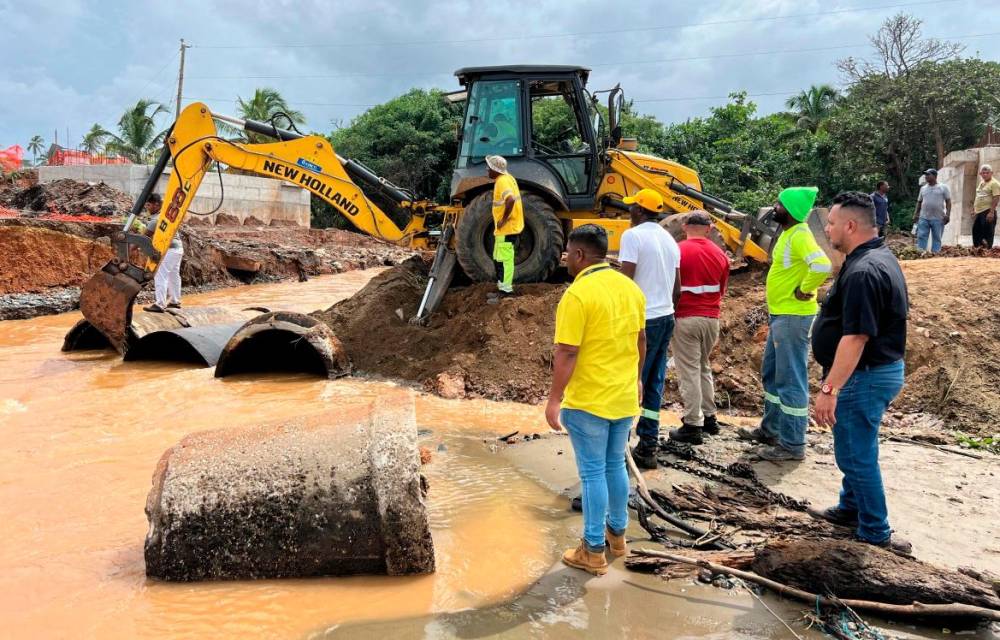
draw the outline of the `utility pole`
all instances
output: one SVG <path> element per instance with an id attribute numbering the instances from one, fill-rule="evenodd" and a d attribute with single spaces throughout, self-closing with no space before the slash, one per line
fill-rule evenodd
<path id="1" fill-rule="evenodd" d="M 191 45 L 185 43 L 183 37 L 180 41 L 180 57 L 178 83 L 176 102 L 175 120 L 179 117 L 181 106 L 183 86 L 185 62 L 185 52 Z"/>

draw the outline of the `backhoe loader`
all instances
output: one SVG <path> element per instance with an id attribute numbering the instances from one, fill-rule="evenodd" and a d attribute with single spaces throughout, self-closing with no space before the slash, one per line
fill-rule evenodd
<path id="1" fill-rule="evenodd" d="M 205 104 L 191 103 L 180 114 L 165 139 L 165 146 L 123 229 L 112 239 L 117 255 L 83 286 L 80 305 L 84 317 L 122 353 L 127 349 L 133 301 L 145 283 L 150 280 L 170 242 L 184 220 L 194 196 L 207 172 L 222 165 L 299 185 L 329 203 L 359 230 L 380 239 L 420 250 L 436 250 L 429 282 L 414 321 L 424 321 L 436 307 L 450 285 L 457 262 L 472 281 L 493 280 L 491 199 L 492 183 L 486 176 L 485 155 L 503 155 L 520 186 L 526 224 L 515 259 L 516 282 L 544 281 L 558 267 L 568 231 L 590 222 L 607 229 L 612 252 L 630 223 L 622 198 L 646 187 L 660 191 L 671 214 L 703 209 L 712 214 L 718 232 L 738 262 L 748 258 L 766 263 L 770 256 L 761 246 L 776 236 L 772 225 L 733 210 L 730 204 L 702 192 L 697 172 L 678 163 L 629 150 L 635 141 L 623 140 L 620 120 L 624 102 L 621 88 L 591 93 L 585 88 L 590 70 L 574 66 L 505 66 L 461 69 L 455 73 L 464 89 L 465 113 L 459 132 L 459 152 L 452 178 L 450 203 L 445 206 L 422 198 L 378 176 L 361 163 L 339 156 L 324 137 L 282 129 L 271 123 L 243 120 L 212 113 Z M 132 225 L 171 159 L 173 164 L 152 238 L 131 232 Z M 215 120 L 277 140 L 271 143 L 251 144 L 229 141 L 218 133 Z M 134 247 L 146 257 L 141 266 L 130 262 Z M 598 104 L 601 93 L 607 93 L 607 122 Z M 401 228 L 393 219 L 408 221 Z"/>

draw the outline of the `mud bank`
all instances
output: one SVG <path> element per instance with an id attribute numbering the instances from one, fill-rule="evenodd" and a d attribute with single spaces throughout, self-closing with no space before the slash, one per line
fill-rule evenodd
<path id="1" fill-rule="evenodd" d="M 181 269 L 182 283 L 188 293 L 244 284 L 306 279 L 315 276 L 397 264 L 411 255 L 410 251 L 347 231 L 280 227 L 242 228 L 235 229 L 192 225 L 182 228 L 181 235 L 185 248 L 185 256 Z M 80 285 L 114 255 L 108 238 L 121 228 L 118 222 L 99 223 L 49 220 L 19 217 L 0 219 L 0 319 L 21 319 L 71 310 L 77 307 Z M 151 292 L 143 292 L 138 301 L 143 303 L 150 299 Z"/>
<path id="2" fill-rule="evenodd" d="M 544 399 L 550 379 L 554 310 L 566 285 L 537 284 L 519 287 L 517 296 L 494 306 L 485 304 L 490 284 L 453 288 L 427 328 L 410 326 L 405 320 L 413 315 L 426 282 L 428 262 L 415 258 L 375 278 L 355 296 L 315 314 L 336 332 L 360 372 L 409 381 L 446 397 L 478 397 L 534 403 Z M 961 256 L 902 262 L 910 290 L 911 308 L 907 355 L 907 384 L 893 408 L 899 414 L 919 412 L 939 418 L 931 427 L 950 442 L 953 429 L 988 436 L 997 430 L 988 417 L 1000 413 L 1000 396 L 993 385 L 1000 376 L 1000 343 L 993 330 L 1000 321 L 1000 309 L 990 302 L 1000 298 L 1000 260 Z M 763 270 L 734 274 L 723 306 L 722 335 L 713 358 L 719 405 L 729 412 L 758 413 L 761 409 L 759 370 L 768 333 Z M 663 406 L 679 402 L 675 375 L 669 371 Z M 818 385 L 820 371 L 814 363 L 811 378 Z"/>

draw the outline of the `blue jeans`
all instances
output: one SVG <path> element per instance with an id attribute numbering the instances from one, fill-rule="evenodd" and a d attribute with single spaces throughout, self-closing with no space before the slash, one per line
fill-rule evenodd
<path id="1" fill-rule="evenodd" d="M 564 408 L 560 414 L 560 422 L 566 428 L 571 440 L 582 488 L 582 504 L 584 523 L 584 539 L 591 551 L 603 551 L 605 543 L 605 525 L 618 535 L 624 532 L 628 523 L 627 505 L 629 484 L 626 467 L 625 452 L 633 418 L 629 417 L 613 420 L 604 419 L 584 411 Z"/>
<path id="2" fill-rule="evenodd" d="M 658 445 L 660 409 L 662 402 L 669 343 L 675 327 L 675 316 L 672 314 L 648 320 L 646 324 L 646 353 L 642 374 L 643 391 L 641 416 L 636 429 L 642 447 L 654 450 Z"/>
<path id="3" fill-rule="evenodd" d="M 777 439 L 780 446 L 796 454 L 804 454 L 808 419 L 808 358 L 811 327 L 815 316 L 771 315 L 761 374 L 765 397 L 763 418 L 761 424 L 762 431 Z"/>
<path id="4" fill-rule="evenodd" d="M 928 243 L 928 235 L 931 234 L 931 244 L 930 251 L 937 254 L 941 249 L 941 241 L 944 225 L 943 220 L 938 219 L 930 220 L 922 217 L 918 219 L 917 228 L 917 248 L 924 250 Z"/>
<path id="5" fill-rule="evenodd" d="M 878 458 L 878 431 L 885 409 L 900 391 L 904 382 L 904 364 L 902 360 L 893 363 L 865 370 L 857 369 L 839 392 L 836 409 L 836 423 L 833 428 L 835 458 L 838 467 L 844 475 L 838 508 L 851 512 L 857 512 L 859 523 L 857 534 L 861 539 L 875 543 L 884 542 L 891 534 L 883 485 Z"/>

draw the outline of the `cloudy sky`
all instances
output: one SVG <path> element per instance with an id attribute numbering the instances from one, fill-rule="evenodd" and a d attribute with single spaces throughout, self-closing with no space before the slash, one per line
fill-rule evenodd
<path id="1" fill-rule="evenodd" d="M 514 63 L 575 64 L 592 67 L 591 88 L 604 89 L 619 82 L 641 110 L 669 123 L 704 114 L 732 91 L 747 90 L 764 113 L 779 110 L 788 95 L 812 84 L 841 81 L 833 64 L 838 58 L 870 54 L 867 39 L 887 16 L 902 11 L 925 18 L 925 35 L 962 41 L 970 55 L 1000 60 L 1000 3 L 995 0 L 941 0 L 913 2 L 902 0 L 706 0 L 699 2 L 669 0 L 621 2 L 559 0 L 451 2 L 360 0 L 312 1 L 302 0 L 173 0 L 169 2 L 56 0 L 36 1 L 0 0 L 0 19 L 8 49 L 0 71 L 0 149 L 40 134 L 49 144 L 58 130 L 59 143 L 75 145 L 94 122 L 112 130 L 125 107 L 143 96 L 174 106 L 177 79 L 179 38 L 188 40 L 184 101 L 202 100 L 219 113 L 233 113 L 235 96 L 249 96 L 257 86 L 273 86 L 306 115 L 309 129 L 324 131 L 412 87 L 457 89 L 453 71 L 462 66 Z"/>

